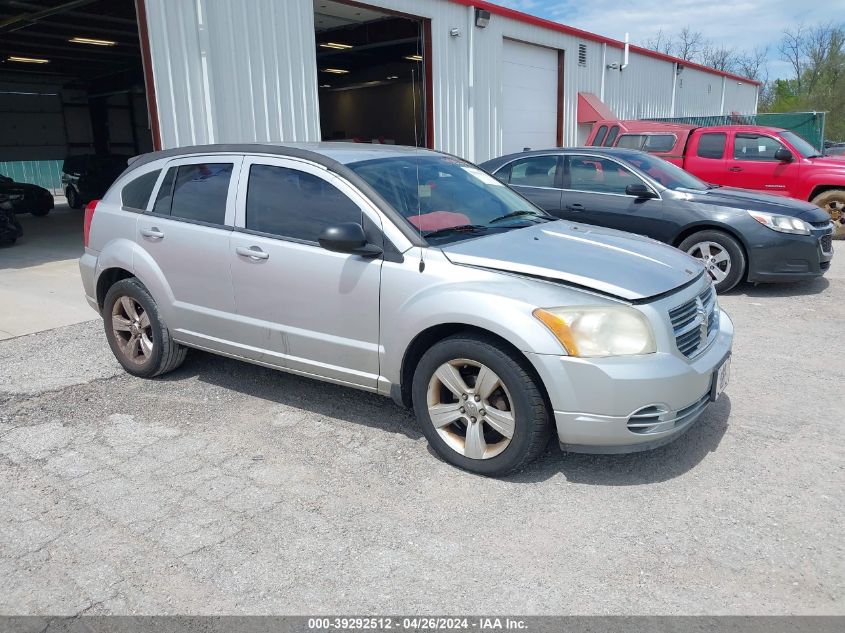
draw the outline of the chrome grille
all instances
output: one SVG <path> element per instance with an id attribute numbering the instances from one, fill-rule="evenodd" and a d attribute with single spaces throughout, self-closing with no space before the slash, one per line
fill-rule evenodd
<path id="1" fill-rule="evenodd" d="M 718 312 L 716 308 L 716 297 L 714 288 L 712 284 L 697 296 L 683 304 L 669 310 L 669 316 L 673 327 L 677 348 L 686 358 L 692 358 L 704 350 L 715 336 L 718 326 Z"/>

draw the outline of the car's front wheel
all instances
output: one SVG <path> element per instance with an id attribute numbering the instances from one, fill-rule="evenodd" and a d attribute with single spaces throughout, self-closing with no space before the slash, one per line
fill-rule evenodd
<path id="1" fill-rule="evenodd" d="M 414 374 L 412 393 L 415 413 L 432 448 L 446 461 L 463 469 L 485 475 L 499 476 L 521 468 L 536 458 L 547 445 L 550 433 L 549 413 L 537 379 L 525 360 L 506 350 L 494 339 L 472 334 L 459 334 L 438 342 L 423 355 Z"/>
<path id="2" fill-rule="evenodd" d="M 744 279 L 747 265 L 744 250 L 736 239 L 724 232 L 715 230 L 704 230 L 687 237 L 679 246 L 679 249 L 700 260 L 704 265 L 706 271 L 713 281 L 717 293 L 727 292 Z"/>
<path id="3" fill-rule="evenodd" d="M 144 286 L 135 278 L 121 280 L 112 285 L 105 297 L 103 315 L 106 337 L 115 356 L 127 372 L 135 376 L 148 378 L 160 375 L 176 369 L 185 360 L 186 348 L 173 340 L 158 311 L 155 301 Z"/>

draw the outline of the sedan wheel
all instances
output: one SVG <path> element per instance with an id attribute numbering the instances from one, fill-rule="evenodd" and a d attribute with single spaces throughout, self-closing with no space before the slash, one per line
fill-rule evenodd
<path id="1" fill-rule="evenodd" d="M 500 454 L 508 447 L 514 434 L 515 421 L 512 398 L 498 375 L 486 366 L 478 362 L 465 359 L 457 359 L 443 364 L 436 370 L 429 383 L 427 395 L 427 403 L 430 419 L 437 432 L 447 445 L 459 454 L 471 459 L 489 459 Z"/>
<path id="2" fill-rule="evenodd" d="M 708 273 L 713 281 L 717 284 L 722 282 L 730 275 L 732 264 L 730 256 L 726 249 L 714 242 L 708 241 L 694 243 L 687 251 L 688 254 L 702 261 Z"/>
<path id="3" fill-rule="evenodd" d="M 130 296 L 122 296 L 113 304 L 111 321 L 115 342 L 126 360 L 139 365 L 145 365 L 153 355 L 153 338 L 151 322 L 149 316 L 140 303 Z"/>

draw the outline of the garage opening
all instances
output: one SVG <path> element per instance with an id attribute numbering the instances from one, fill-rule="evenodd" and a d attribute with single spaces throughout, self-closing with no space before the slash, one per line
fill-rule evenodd
<path id="1" fill-rule="evenodd" d="M 427 49 L 429 22 L 423 19 L 376 10 L 356 4 L 327 0 L 314 0 L 320 120 L 323 140 L 420 146 L 432 147 L 430 92 L 431 74 Z"/>
<path id="2" fill-rule="evenodd" d="M 99 196 L 118 170 L 120 158 L 153 150 L 147 104 L 135 0 L 8 0 L 0 3 L 0 173 L 19 182 L 39 185 L 60 196 L 69 190 L 74 206 L 81 206 L 88 199 Z M 97 178 L 104 182 L 94 183 L 85 191 L 80 183 L 62 183 L 62 164 L 68 156 L 77 158 L 70 162 L 81 170 L 98 171 Z M 115 167 L 110 164 L 109 156 L 117 156 Z"/>

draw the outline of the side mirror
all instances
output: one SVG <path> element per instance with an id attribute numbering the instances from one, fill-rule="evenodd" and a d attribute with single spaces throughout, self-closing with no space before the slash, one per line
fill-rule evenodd
<path id="1" fill-rule="evenodd" d="M 625 191 L 626 195 L 633 196 L 639 199 L 649 199 L 657 197 L 655 192 L 648 186 L 642 183 L 627 184 Z"/>
<path id="2" fill-rule="evenodd" d="M 318 238 L 319 245 L 328 251 L 361 255 L 365 257 L 374 257 L 382 254 L 382 249 L 374 245 L 369 244 L 364 230 L 361 224 L 351 222 L 327 226 Z"/>
<path id="3" fill-rule="evenodd" d="M 781 148 L 776 151 L 774 158 L 778 161 L 787 163 L 793 161 L 794 156 L 790 150 L 783 148 Z"/>

